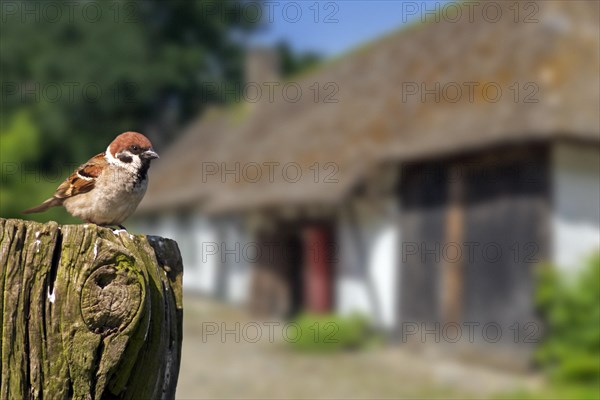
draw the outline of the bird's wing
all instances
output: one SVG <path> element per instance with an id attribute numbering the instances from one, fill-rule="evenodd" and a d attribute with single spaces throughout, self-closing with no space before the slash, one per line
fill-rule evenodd
<path id="1" fill-rule="evenodd" d="M 97 179 L 107 165 L 104 153 L 100 153 L 92 158 L 87 162 L 78 167 L 57 189 L 54 195 L 55 198 L 64 199 L 91 191 L 94 187 Z"/>

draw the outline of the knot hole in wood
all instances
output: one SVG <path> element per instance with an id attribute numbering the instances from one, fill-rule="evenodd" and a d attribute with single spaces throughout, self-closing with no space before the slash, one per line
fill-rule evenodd
<path id="1" fill-rule="evenodd" d="M 98 267 L 88 276 L 83 285 L 81 293 L 81 307 L 83 320 L 91 331 L 100 334 L 108 334 L 123 330 L 131 323 L 138 312 L 144 293 L 142 285 L 143 278 L 134 268 L 135 262 L 130 258 L 121 254 L 114 258 L 112 262 Z"/>

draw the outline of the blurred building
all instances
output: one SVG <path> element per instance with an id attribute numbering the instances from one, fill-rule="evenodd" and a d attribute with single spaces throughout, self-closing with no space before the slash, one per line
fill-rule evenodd
<path id="1" fill-rule="evenodd" d="M 288 316 L 302 310 L 345 313 L 360 312 L 370 316 L 376 325 L 394 331 L 407 322 L 495 322 L 504 327 L 535 320 L 533 269 L 548 261 L 568 270 L 576 268 L 583 258 L 600 247 L 599 6 L 597 2 L 538 1 L 535 19 L 513 18 L 510 2 L 496 2 L 505 16 L 492 23 L 478 12 L 455 22 L 444 20 L 412 25 L 285 83 L 276 81 L 268 69 L 278 64 L 265 52 L 253 55 L 267 59 L 252 61 L 244 100 L 230 108 L 211 110 L 194 122 L 153 168 L 149 191 L 140 207 L 142 229 L 178 240 L 185 266 L 184 286 L 236 303 L 248 305 L 258 314 Z"/>

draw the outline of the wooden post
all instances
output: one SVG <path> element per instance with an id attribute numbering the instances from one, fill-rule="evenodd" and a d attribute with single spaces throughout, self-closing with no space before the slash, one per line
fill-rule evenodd
<path id="1" fill-rule="evenodd" d="M 183 268 L 177 244 L 172 240 L 117 231 L 92 225 L 57 225 L 54 221 L 44 224 L 28 221 L 0 218 L 0 318 L 1 333 L 0 399 L 92 399 L 135 398 L 174 399 L 179 367 L 182 338 L 182 298 L 181 283 Z"/>
<path id="2" fill-rule="evenodd" d="M 442 274 L 442 317 L 444 322 L 453 322 L 458 323 L 462 322 L 463 310 L 464 274 L 464 261 L 463 256 L 459 256 L 456 260 L 447 259 L 446 255 L 443 260 L 442 265 L 443 269 Z M 463 247 L 464 227 L 464 198 L 465 184 L 463 175 L 465 172 L 460 165 L 455 165 L 450 167 L 449 184 L 449 204 L 446 219 L 446 225 L 445 244 L 450 244 L 462 252 Z"/>

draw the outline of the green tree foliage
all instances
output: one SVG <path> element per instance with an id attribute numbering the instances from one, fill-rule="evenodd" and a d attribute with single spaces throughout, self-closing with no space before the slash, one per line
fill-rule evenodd
<path id="1" fill-rule="evenodd" d="M 281 74 L 284 76 L 293 76 L 304 71 L 308 70 L 318 64 L 321 58 L 317 53 L 309 52 L 302 54 L 295 54 L 286 42 L 280 42 L 276 47 L 281 65 Z"/>
<path id="2" fill-rule="evenodd" d="M 44 146 L 52 146 L 43 152 L 44 161 L 53 161 L 55 150 L 78 157 L 89 155 L 89 150 L 103 144 L 118 131 L 143 128 L 148 121 L 158 124 L 169 118 L 183 119 L 198 112 L 206 102 L 223 100 L 218 93 L 205 93 L 200 90 L 204 82 L 236 82 L 243 78 L 243 48 L 233 37 L 234 32 L 247 32 L 253 27 L 237 2 L 193 1 L 178 0 L 145 2 L 128 0 L 120 2 L 52 2 L 52 9 L 42 2 L 11 2 L 12 8 L 4 8 L 0 30 L 3 101 L 2 113 L 6 116 L 25 106 L 30 108 L 38 126 L 43 127 Z"/>
<path id="3" fill-rule="evenodd" d="M 21 217 L 19 211 L 47 198 L 71 169 L 102 150 L 116 134 L 128 130 L 143 131 L 159 149 L 174 138 L 180 127 L 211 103 L 226 103 L 240 97 L 231 91 L 244 87 L 244 35 L 252 32 L 261 24 L 258 15 L 251 15 L 255 7 L 245 7 L 243 1 L 189 0 L 150 1 L 135 0 L 51 2 L 17 0 L 2 3 L 0 30 L 0 56 L 2 99 L 0 114 L 0 140 L 2 171 L 2 187 L 0 191 L 0 216 Z M 304 56 L 295 57 L 286 47 L 283 54 L 285 72 L 293 73 L 306 64 Z M 70 221 L 66 213 L 54 210 L 42 216 L 32 215 L 34 219 L 46 220 L 51 217 L 63 223 Z M 37 168 L 41 172 L 37 179 L 23 179 L 23 171 Z"/>
<path id="4" fill-rule="evenodd" d="M 75 165 L 46 169 L 42 167 L 38 160 L 43 151 L 43 142 L 40 128 L 34 122 L 31 111 L 27 109 L 21 109 L 8 117 L 1 132 L 0 163 L 2 171 L 0 183 L 0 215 L 19 216 L 20 211 L 32 205 L 40 203 L 51 195 L 62 180 Z M 76 221 L 60 208 L 50 209 L 42 219 L 50 219 L 68 222 Z"/>
<path id="5" fill-rule="evenodd" d="M 553 378 L 569 383 L 590 383 L 596 385 L 600 382 L 600 254 L 595 254 L 573 279 L 569 279 L 554 268 L 545 268 L 541 270 L 537 296 L 537 302 L 547 325 L 547 333 L 545 341 L 541 344 L 537 355 L 539 361 L 543 367 L 547 368 Z"/>

